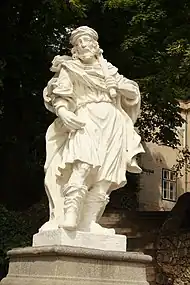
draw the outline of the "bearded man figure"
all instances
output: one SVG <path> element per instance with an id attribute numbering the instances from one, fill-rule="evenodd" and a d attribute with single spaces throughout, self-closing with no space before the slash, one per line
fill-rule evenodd
<path id="1" fill-rule="evenodd" d="M 137 83 L 123 77 L 113 65 L 103 59 L 98 43 L 98 33 L 85 25 L 74 30 L 71 34 L 70 41 L 73 46 L 72 51 L 72 57 L 66 56 L 56 56 L 52 63 L 51 71 L 55 73 L 54 77 L 49 81 L 47 86 L 44 90 L 44 99 L 46 108 L 57 115 L 57 119 L 48 128 L 46 136 L 46 148 L 47 154 L 45 166 L 45 188 L 49 199 L 50 215 L 49 221 L 42 226 L 39 231 L 43 231 L 60 227 L 70 231 L 77 230 L 88 232 L 104 234 L 113 234 L 114 230 L 101 227 L 98 222 L 108 204 L 110 192 L 126 185 L 126 171 L 139 174 L 141 170 L 136 161 L 136 155 L 144 151 L 140 142 L 141 138 L 135 131 L 134 126 L 140 110 L 140 93 Z"/>

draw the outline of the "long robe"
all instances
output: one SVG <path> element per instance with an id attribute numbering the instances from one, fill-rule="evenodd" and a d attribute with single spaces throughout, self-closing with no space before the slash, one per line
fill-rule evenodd
<path id="1" fill-rule="evenodd" d="M 46 139 L 46 155 L 45 172 L 46 170 L 45 184 L 50 203 L 50 215 L 56 216 L 61 211 L 61 206 L 59 201 L 61 188 L 68 180 L 72 171 L 73 162 L 79 161 L 87 163 L 93 168 L 87 178 L 86 182 L 89 188 L 95 183 L 102 180 L 106 180 L 111 182 L 110 190 L 116 189 L 125 185 L 126 181 L 126 171 L 137 173 L 141 171 L 135 160 L 135 156 L 139 153 L 144 151 L 140 142 L 141 138 L 133 128 L 140 110 L 140 94 L 138 86 L 135 82 L 125 78 L 119 74 L 117 68 L 108 63 L 109 74 L 115 78 L 117 83 L 117 99 L 113 100 L 110 96 L 105 83 L 105 79 L 101 68 L 99 64 L 91 65 L 84 65 L 80 61 L 64 56 L 56 56 L 51 69 L 56 75 L 50 80 L 47 86 L 44 90 L 44 99 L 47 109 L 56 114 L 59 107 L 64 106 L 69 110 L 75 113 L 80 119 L 86 123 L 83 129 L 69 133 L 59 118 L 54 121 L 47 130 Z"/>

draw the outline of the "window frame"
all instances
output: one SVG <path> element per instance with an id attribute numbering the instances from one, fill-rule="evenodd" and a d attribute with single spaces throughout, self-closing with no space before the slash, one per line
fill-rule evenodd
<path id="1" fill-rule="evenodd" d="M 163 168 L 162 169 L 162 200 L 173 202 L 176 202 L 177 200 L 177 175 L 176 171 L 172 171 L 171 169 Z M 164 195 L 164 189 L 166 192 L 166 197 L 170 197 L 171 190 L 166 188 L 164 188 L 164 181 L 169 182 L 169 186 L 172 182 L 174 186 L 175 184 L 175 190 L 173 192 L 173 197 L 174 197 L 173 199 L 169 198 L 165 198 Z M 164 171 L 167 171 L 169 174 L 169 178 L 164 178 Z M 172 173 L 175 174 L 175 180 L 173 180 L 171 179 L 171 175 Z"/>

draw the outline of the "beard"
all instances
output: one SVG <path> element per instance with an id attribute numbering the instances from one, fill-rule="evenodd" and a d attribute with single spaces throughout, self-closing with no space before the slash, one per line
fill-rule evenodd
<path id="1" fill-rule="evenodd" d="M 95 57 L 96 57 L 97 53 L 94 47 L 92 50 L 90 50 L 88 49 L 83 52 L 79 53 L 78 52 L 78 57 L 81 61 L 85 61 L 84 62 L 89 60 Z"/>

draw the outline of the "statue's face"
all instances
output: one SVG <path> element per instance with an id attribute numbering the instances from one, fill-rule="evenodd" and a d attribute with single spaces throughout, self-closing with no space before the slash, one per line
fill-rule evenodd
<path id="1" fill-rule="evenodd" d="M 94 58 L 95 56 L 96 51 L 93 39 L 89 36 L 88 35 L 84 35 L 80 37 L 79 37 L 76 42 L 75 44 L 79 58 L 83 61 L 86 61 Z"/>

